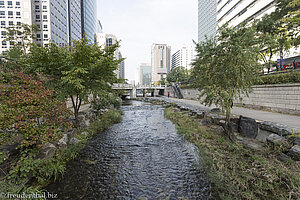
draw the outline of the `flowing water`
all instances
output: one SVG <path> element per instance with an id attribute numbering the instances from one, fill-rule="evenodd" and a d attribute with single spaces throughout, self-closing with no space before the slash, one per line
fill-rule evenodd
<path id="1" fill-rule="evenodd" d="M 93 199 L 97 200 L 104 199 L 139 199 L 143 200 L 166 199 L 215 199 L 208 180 L 201 166 L 196 147 L 177 134 L 175 127 L 169 120 L 165 119 L 163 115 L 164 109 L 160 106 L 148 104 L 143 102 L 134 101 L 129 105 L 120 107 L 124 112 L 124 114 L 122 122 L 113 126 L 107 131 L 92 138 L 76 159 L 68 164 L 64 178 L 59 182 L 52 184 L 47 188 L 49 192 L 57 193 L 60 199 L 68 199 L 72 200 L 87 199 Z"/>

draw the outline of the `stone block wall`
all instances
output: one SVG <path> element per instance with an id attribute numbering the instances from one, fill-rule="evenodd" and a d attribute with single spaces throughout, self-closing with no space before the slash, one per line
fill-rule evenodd
<path id="1" fill-rule="evenodd" d="M 291 114 L 300 114 L 300 84 L 278 84 L 276 85 L 263 85 L 253 86 L 253 91 L 249 95 L 249 97 L 244 96 L 242 101 L 236 100 L 234 105 L 241 105 L 252 108 L 257 109 L 263 109 L 273 111 L 286 113 Z M 182 89 L 182 94 L 185 99 L 198 99 L 199 91 L 195 89 Z M 171 97 L 175 97 L 174 90 L 170 87 L 168 87 L 165 92 L 165 95 L 167 95 L 169 91 Z"/>
<path id="2" fill-rule="evenodd" d="M 236 101 L 235 104 L 238 105 L 244 105 L 248 107 L 263 109 L 269 110 L 286 113 L 296 114 L 300 114 L 300 84 L 279 84 L 277 85 L 264 85 L 254 86 L 252 91 L 249 95 L 249 97 L 243 97 L 242 101 Z"/>

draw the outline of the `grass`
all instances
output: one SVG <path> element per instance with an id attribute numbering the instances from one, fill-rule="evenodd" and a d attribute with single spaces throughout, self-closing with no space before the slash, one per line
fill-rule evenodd
<path id="1" fill-rule="evenodd" d="M 181 112 L 176 112 L 173 107 L 165 108 L 165 117 L 171 120 L 176 126 L 179 133 L 184 135 L 186 139 L 198 146 L 200 152 L 200 156 L 205 166 L 206 171 L 216 191 L 221 199 L 279 199 L 300 199 L 300 162 L 292 162 L 284 163 L 277 160 L 275 155 L 272 150 L 266 147 L 266 153 L 257 152 L 244 147 L 240 144 L 232 142 L 226 138 L 221 131 L 218 131 L 218 127 L 214 126 L 206 127 L 200 125 L 200 119 L 191 118 L 185 115 Z"/>

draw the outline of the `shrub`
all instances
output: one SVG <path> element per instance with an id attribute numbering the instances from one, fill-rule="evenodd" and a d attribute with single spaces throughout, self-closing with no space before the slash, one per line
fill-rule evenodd
<path id="1" fill-rule="evenodd" d="M 13 136 L 18 135 L 22 137 L 21 146 L 26 147 L 56 141 L 61 137 L 62 130 L 71 128 L 71 124 L 69 120 L 70 111 L 66 108 L 65 103 L 54 98 L 54 91 L 45 88 L 42 82 L 31 76 L 19 72 L 10 77 L 9 83 L 3 83 L 0 79 L 0 139 L 1 137 L 0 145 L 10 140 Z M 8 80 L 7 78 L 2 80 Z"/>
<path id="2" fill-rule="evenodd" d="M 258 81 L 257 84 L 258 85 L 278 84 L 298 83 L 300 83 L 300 72 L 289 72 L 291 73 L 286 73 L 270 75 L 261 76 L 261 80 Z"/>

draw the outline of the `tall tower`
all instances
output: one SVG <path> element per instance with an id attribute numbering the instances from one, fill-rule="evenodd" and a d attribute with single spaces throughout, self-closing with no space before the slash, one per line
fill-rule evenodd
<path id="1" fill-rule="evenodd" d="M 215 36 L 217 27 L 217 0 L 198 0 L 198 42 L 204 41 L 206 36 L 209 38 Z M 218 0 L 218 2 L 221 2 L 223 0 Z"/>
<path id="2" fill-rule="evenodd" d="M 151 80 L 152 76 L 151 78 L 151 64 L 149 63 L 141 63 L 139 66 L 139 84 L 142 85 L 150 85 L 152 81 Z"/>
<path id="3" fill-rule="evenodd" d="M 82 37 L 81 28 L 81 0 L 19 0 L 15 1 L 7 0 L 0 0 L 0 14 L 1 28 L 0 26 L 1 36 L 0 41 L 1 45 L 0 52 L 5 52 L 13 45 L 8 45 L 9 42 L 4 41 L 6 38 L 6 27 L 22 25 L 21 23 L 32 25 L 34 24 L 38 26 L 39 30 L 36 34 L 36 38 L 32 41 L 41 46 L 45 46 L 51 42 L 61 46 L 66 46 L 71 44 L 71 40 L 78 40 Z"/>
<path id="4" fill-rule="evenodd" d="M 69 42 L 68 7 L 68 0 L 51 0 L 45 1 L 37 0 L 32 2 L 32 8 L 33 24 L 35 24 L 39 27 L 40 31 L 37 32 L 35 42 L 42 46 L 49 44 L 51 42 L 55 43 L 60 46 L 68 46 Z"/>
<path id="5" fill-rule="evenodd" d="M 4 41 L 6 40 L 6 28 L 9 27 L 16 25 L 20 25 L 21 23 L 25 23 L 31 25 L 32 23 L 32 14 L 31 16 L 32 9 L 31 4 L 31 0 L 24 0 L 10 1 L 4 0 L 6 1 L 1 0 L 3 1 L 0 1 L 0 30 L 1 34 L 0 41 L 0 53 L 6 52 L 13 44 L 8 41 Z"/>
<path id="6" fill-rule="evenodd" d="M 90 42 L 94 43 L 95 41 L 95 35 L 97 31 L 97 13 L 96 11 L 97 7 L 96 0 L 81 0 L 81 21 L 82 37 L 86 37 Z"/>
<path id="7" fill-rule="evenodd" d="M 151 53 L 151 57 L 152 77 L 152 81 L 154 84 L 159 82 L 166 78 L 167 74 L 170 70 L 171 52 L 171 47 L 165 44 L 154 44 L 152 46 Z"/>
<path id="8" fill-rule="evenodd" d="M 80 40 L 82 36 L 81 27 L 81 0 L 68 0 L 68 18 L 69 36 L 69 44 L 71 47 L 72 43 L 72 40 Z"/>

